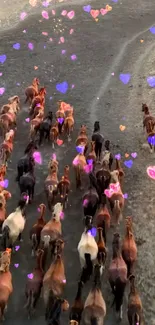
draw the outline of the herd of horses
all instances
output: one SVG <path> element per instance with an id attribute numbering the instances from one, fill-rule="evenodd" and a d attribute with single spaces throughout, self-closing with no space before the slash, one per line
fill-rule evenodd
<path id="1" fill-rule="evenodd" d="M 135 263 L 137 259 L 137 245 L 134 237 L 132 217 L 128 217 L 123 221 L 123 214 L 125 199 L 123 193 L 123 184 L 125 175 L 120 160 L 114 158 L 110 150 L 110 141 L 105 141 L 100 131 L 100 124 L 97 120 L 94 125 L 94 130 L 91 141 L 88 137 L 86 125 L 81 125 L 75 144 L 77 153 L 72 161 L 72 165 L 75 175 L 76 188 L 84 191 L 82 198 L 84 229 L 77 248 L 81 269 L 75 299 L 70 308 L 68 302 L 64 297 L 64 291 L 66 284 L 64 257 L 64 249 L 65 245 L 61 223 L 66 209 L 71 188 L 70 169 L 69 165 L 64 166 L 64 175 L 59 179 L 59 163 L 54 153 L 48 164 L 48 174 L 44 182 L 47 204 L 51 217 L 49 221 L 45 220 L 46 205 L 41 203 L 38 208 L 38 218 L 30 231 L 30 237 L 32 249 L 32 256 L 36 258 L 36 266 L 28 276 L 25 289 L 26 307 L 29 319 L 33 316 L 41 292 L 45 307 L 45 320 L 48 325 L 59 325 L 61 312 L 69 310 L 69 323 L 73 325 L 103 325 L 106 314 L 106 303 L 102 293 L 103 277 L 105 271 L 108 275 L 108 279 L 112 292 L 117 319 L 121 320 L 123 316 L 122 308 L 126 289 L 128 293 L 128 301 L 127 316 L 130 325 L 143 325 L 143 306 L 136 286 L 135 275 Z M 0 149 L 0 220 L 1 232 L 0 243 L 1 247 L 0 260 L 0 317 L 3 321 L 9 298 L 13 291 L 12 280 L 10 269 L 11 255 L 17 242 L 22 239 L 22 234 L 26 224 L 26 205 L 33 203 L 35 184 L 35 152 L 46 140 L 50 142 L 53 148 L 60 142 L 61 135 L 65 135 L 70 142 L 74 124 L 74 109 L 68 104 L 59 100 L 54 122 L 53 124 L 54 114 L 50 111 L 44 116 L 46 88 L 39 88 L 39 81 L 36 77 L 31 84 L 25 91 L 26 98 L 25 103 L 30 103 L 29 118 L 30 123 L 29 142 L 24 153 L 17 163 L 17 180 L 20 191 L 20 197 L 17 208 L 8 217 L 6 210 L 7 199 L 11 198 L 11 193 L 5 189 L 5 177 L 9 160 L 13 150 L 13 143 L 17 125 L 16 121 L 20 108 L 20 100 L 18 96 L 11 97 L 6 105 L 1 108 L 0 117 L 0 126 L 4 139 Z M 143 125 L 146 129 L 147 137 L 154 136 L 155 119 L 150 115 L 148 107 L 143 103 L 142 108 L 144 114 Z M 107 262 L 108 251 L 107 246 L 107 238 L 110 227 L 115 229 L 112 242 L 112 257 L 109 266 Z M 87 282 L 91 282 L 91 288 L 84 303 L 82 296 L 83 290 Z M 122 241 L 118 230 L 121 222 L 125 222 L 125 233 Z M 148 141 L 151 151 L 153 147 L 152 142 Z"/>

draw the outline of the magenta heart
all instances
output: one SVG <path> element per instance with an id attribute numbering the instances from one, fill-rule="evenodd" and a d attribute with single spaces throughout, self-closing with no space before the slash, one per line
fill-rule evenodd
<path id="1" fill-rule="evenodd" d="M 115 157 L 115 159 L 120 160 L 121 159 L 121 155 L 120 154 L 116 154 Z"/>
<path id="2" fill-rule="evenodd" d="M 33 273 L 31 273 L 26 276 L 30 279 L 33 279 Z"/>
<path id="3" fill-rule="evenodd" d="M 2 96 L 4 94 L 5 90 L 4 86 L 3 88 L 2 86 L 0 89 L 0 96 Z"/>
<path id="4" fill-rule="evenodd" d="M 18 262 L 17 264 L 14 264 L 15 268 L 18 268 L 19 266 Z"/>
<path id="5" fill-rule="evenodd" d="M 67 13 L 67 17 L 70 19 L 74 18 L 75 13 L 73 12 L 75 11 L 71 11 Z"/>
<path id="6" fill-rule="evenodd" d="M 134 158 L 138 157 L 137 156 L 137 153 L 135 152 L 130 154 L 132 155 L 131 156 Z"/>
<path id="7" fill-rule="evenodd" d="M 28 124 L 30 122 L 30 118 L 26 118 L 25 120 Z"/>

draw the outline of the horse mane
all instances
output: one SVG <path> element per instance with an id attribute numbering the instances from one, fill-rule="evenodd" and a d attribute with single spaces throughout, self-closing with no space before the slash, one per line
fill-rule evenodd
<path id="1" fill-rule="evenodd" d="M 61 311 L 61 305 L 63 301 L 61 298 L 54 297 L 53 293 L 50 291 L 47 305 L 45 313 L 45 317 L 47 324 L 48 325 L 53 325 L 57 324 L 60 317 Z"/>
<path id="2" fill-rule="evenodd" d="M 16 95 L 14 96 L 13 96 L 9 98 L 8 99 L 9 103 L 13 103 L 14 100 L 18 98 L 18 96 Z"/>
<path id="3" fill-rule="evenodd" d="M 25 154 L 29 153 L 32 148 L 35 148 L 35 144 L 34 141 L 31 141 L 27 146 L 24 152 Z"/>

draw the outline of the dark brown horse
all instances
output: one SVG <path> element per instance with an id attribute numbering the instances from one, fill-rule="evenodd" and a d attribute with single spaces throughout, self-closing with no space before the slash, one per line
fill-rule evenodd
<path id="1" fill-rule="evenodd" d="M 58 184 L 58 192 L 64 208 L 68 207 L 67 206 L 68 200 L 68 196 L 70 189 L 69 171 L 69 167 L 67 164 L 64 169 L 64 174 Z"/>

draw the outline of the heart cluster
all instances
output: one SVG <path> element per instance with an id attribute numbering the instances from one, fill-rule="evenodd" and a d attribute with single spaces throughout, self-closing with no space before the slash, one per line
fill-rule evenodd
<path id="1" fill-rule="evenodd" d="M 109 199 L 113 194 L 118 192 L 120 190 L 120 186 L 119 182 L 117 183 L 111 183 L 109 187 L 111 188 L 105 190 L 104 193 Z"/>
<path id="2" fill-rule="evenodd" d="M 101 8 L 100 10 L 91 9 L 90 12 L 91 16 L 95 19 L 99 16 L 99 14 L 103 15 L 103 16 L 108 13 L 108 12 L 112 10 L 112 7 L 108 5 L 107 4 L 105 8 Z"/>

